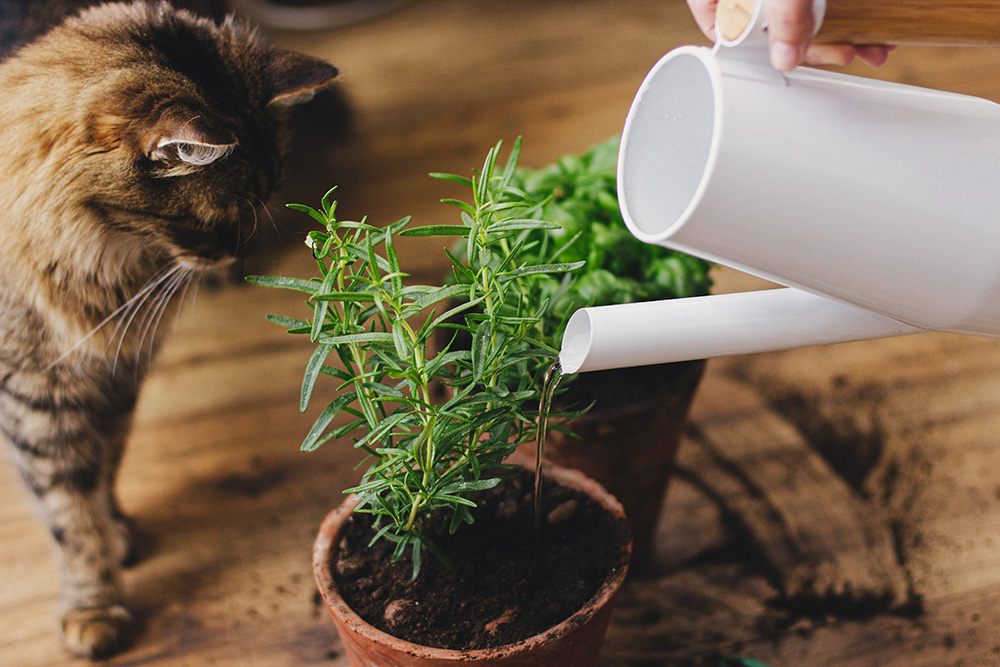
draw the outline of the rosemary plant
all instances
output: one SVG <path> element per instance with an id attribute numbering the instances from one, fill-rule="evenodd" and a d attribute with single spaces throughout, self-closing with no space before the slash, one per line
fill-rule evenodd
<path id="1" fill-rule="evenodd" d="M 376 537 L 395 541 L 395 560 L 411 551 L 415 578 L 419 572 L 423 547 L 447 563 L 428 532 L 432 516 L 443 516 L 452 532 L 471 519 L 472 493 L 495 486 L 512 467 L 503 463 L 517 445 L 534 437 L 542 378 L 535 370 L 548 366 L 559 352 L 536 335 L 548 302 L 540 297 L 540 278 L 579 269 L 584 262 L 516 264 L 529 233 L 557 226 L 532 217 L 533 205 L 512 185 L 521 141 L 516 142 L 506 167 L 498 169 L 499 143 L 490 151 L 482 169 L 470 178 L 444 174 L 431 175 L 469 187 L 473 201 L 443 200 L 460 210 L 461 224 L 407 228 L 409 217 L 383 228 L 360 222 L 337 220 L 333 189 L 323 197 L 319 209 L 301 205 L 289 206 L 310 215 L 323 227 L 307 236 L 320 275 L 310 279 L 252 276 L 248 280 L 259 285 L 291 289 L 306 293 L 313 314 L 309 320 L 268 316 L 295 334 L 307 334 L 316 346 L 305 370 L 300 407 L 305 411 L 319 376 L 330 376 L 340 384 L 338 393 L 319 415 L 301 446 L 309 452 L 328 441 L 349 438 L 367 453 L 367 468 L 359 485 L 347 491 L 360 495 L 359 511 L 378 514 Z M 443 285 L 411 285 L 395 247 L 400 236 L 455 236 L 463 238 L 463 259 L 445 248 L 452 275 Z M 432 388 L 437 382 L 448 388 L 447 398 L 435 402 Z M 435 351 L 442 337 L 451 342 Z M 455 345 L 456 338 L 472 343 Z"/>
<path id="2" fill-rule="evenodd" d="M 524 231 L 520 237 L 513 263 L 526 265 L 565 262 L 584 266 L 578 271 L 542 275 L 530 283 L 531 303 L 548 304 L 544 314 L 535 325 L 537 338 L 548 345 L 559 346 L 567 323 L 574 311 L 583 307 L 707 295 L 712 283 L 709 262 L 680 252 L 641 242 L 630 233 L 624 222 L 617 198 L 617 164 L 620 136 L 614 136 L 578 155 L 568 154 L 538 169 L 518 167 L 504 185 L 510 202 L 519 202 L 520 210 L 510 211 L 513 215 L 556 223 Z M 453 249 L 459 257 L 464 257 L 465 245 L 458 242 Z M 564 391 L 577 376 L 567 376 L 560 385 Z M 546 369 L 531 369 L 535 375 Z"/>

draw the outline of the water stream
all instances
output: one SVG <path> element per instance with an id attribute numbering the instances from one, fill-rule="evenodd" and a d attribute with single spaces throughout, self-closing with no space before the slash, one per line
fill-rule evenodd
<path id="1" fill-rule="evenodd" d="M 552 401 L 562 375 L 562 369 L 558 357 L 547 371 L 544 380 L 539 405 L 539 413 L 537 423 L 535 473 L 534 506 L 536 557 L 541 543 L 542 511 L 541 501 L 542 495 L 542 466 L 548 418 Z"/>

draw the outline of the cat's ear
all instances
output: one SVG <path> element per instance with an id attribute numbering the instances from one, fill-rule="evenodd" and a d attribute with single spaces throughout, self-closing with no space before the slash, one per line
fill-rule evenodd
<path id="1" fill-rule="evenodd" d="M 265 73 L 267 78 L 269 98 L 267 102 L 268 106 L 285 107 L 305 102 L 312 98 L 316 91 L 332 82 L 339 73 L 337 68 L 322 60 L 294 52 L 276 50 L 271 52 Z"/>
<path id="2" fill-rule="evenodd" d="M 155 125 L 147 140 L 146 147 L 147 157 L 151 160 L 175 165 L 179 164 L 194 168 L 206 166 L 226 157 L 237 146 L 237 138 L 227 129 L 218 127 L 201 117 L 175 113 L 166 113 Z"/>

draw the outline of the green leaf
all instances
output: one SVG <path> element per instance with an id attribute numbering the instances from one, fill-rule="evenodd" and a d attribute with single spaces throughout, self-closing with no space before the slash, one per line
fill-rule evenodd
<path id="1" fill-rule="evenodd" d="M 479 325 L 474 335 L 472 345 L 473 377 L 477 383 L 482 382 L 490 355 L 491 322 L 488 319 Z"/>
<path id="2" fill-rule="evenodd" d="M 444 236 L 467 237 L 469 233 L 469 229 L 464 225 L 427 225 L 409 229 L 400 233 L 401 236 L 412 237 L 431 237 Z"/>
<path id="3" fill-rule="evenodd" d="M 377 543 L 377 541 L 383 537 L 393 528 L 393 524 L 388 523 L 377 531 L 369 542 L 367 546 L 370 547 Z"/>
<path id="4" fill-rule="evenodd" d="M 366 388 L 372 390 L 380 397 L 399 398 L 405 398 L 405 394 L 397 389 L 381 383 L 368 381 L 361 384 Z"/>
<path id="5" fill-rule="evenodd" d="M 442 199 L 441 202 L 445 204 L 457 207 L 461 209 L 470 215 L 475 216 L 476 214 L 476 207 L 464 201 L 453 199 Z"/>
<path id="6" fill-rule="evenodd" d="M 522 144 L 522 137 L 519 136 L 515 141 L 510 153 L 507 164 L 501 177 L 501 187 L 507 187 L 513 178 L 519 160 Z"/>
<path id="7" fill-rule="evenodd" d="M 403 534 L 398 536 L 397 546 L 391 558 L 391 562 L 395 563 L 401 560 L 407 549 L 411 546 L 413 538 L 410 534 Z"/>
<path id="8" fill-rule="evenodd" d="M 391 333 L 375 332 L 362 333 L 330 336 L 325 336 L 319 339 L 318 342 L 324 344 L 338 345 L 358 343 L 379 342 L 393 342 L 393 338 Z"/>
<path id="9" fill-rule="evenodd" d="M 501 480 L 498 478 L 490 478 L 481 480 L 457 482 L 450 484 L 441 490 L 442 493 L 448 494 L 452 494 L 460 492 L 469 492 L 487 490 L 493 488 L 499 484 Z"/>
<path id="10" fill-rule="evenodd" d="M 350 221 L 340 221 L 337 226 L 346 229 L 350 229 L 374 232 L 380 232 L 379 228 L 364 222 Z"/>
<path id="11" fill-rule="evenodd" d="M 479 232 L 482 225 L 477 221 L 473 220 L 471 224 L 466 246 L 466 255 L 467 265 L 470 271 L 475 275 L 473 268 L 479 265 L 478 257 L 480 249 L 479 242 Z"/>
<path id="12" fill-rule="evenodd" d="M 549 230 L 562 229 L 562 226 L 558 224 L 535 219 L 513 219 L 509 220 L 505 220 L 494 223 L 489 228 L 491 232 L 502 232 L 526 230 Z"/>
<path id="13" fill-rule="evenodd" d="M 402 277 L 406 275 L 401 272 L 399 260 L 393 243 L 391 234 L 386 234 L 384 243 L 385 245 L 386 256 L 390 266 L 390 274 L 384 278 L 391 281 L 392 289 L 394 293 L 400 292 L 402 288 Z"/>
<path id="14" fill-rule="evenodd" d="M 405 359 L 409 357 L 408 343 L 402 323 L 395 321 L 392 324 L 392 336 L 396 352 L 396 353 L 400 359 Z"/>
<path id="15" fill-rule="evenodd" d="M 314 387 L 317 378 L 323 368 L 326 358 L 328 357 L 334 346 L 330 344 L 324 343 L 318 345 L 311 356 L 307 364 L 300 394 L 300 411 L 305 412 L 308 406 Z"/>
<path id="16" fill-rule="evenodd" d="M 377 425 L 369 430 L 365 435 L 354 444 L 354 448 L 359 448 L 371 442 L 377 442 L 399 424 L 411 416 L 404 412 L 395 412 Z"/>
<path id="17" fill-rule="evenodd" d="M 327 365 L 323 365 L 319 371 L 325 374 L 342 380 L 349 381 L 355 376 L 344 369 Z"/>
<path id="18" fill-rule="evenodd" d="M 463 505 L 474 509 L 477 506 L 475 502 L 461 496 L 446 494 L 440 494 L 434 497 L 440 501 L 445 501 L 451 504 Z"/>
<path id="19" fill-rule="evenodd" d="M 414 529 L 413 532 L 422 545 L 440 562 L 448 569 L 452 569 L 453 565 L 445 553 L 419 529 Z"/>
<path id="20" fill-rule="evenodd" d="M 280 315 L 267 315 L 265 319 L 270 322 L 280 325 L 290 330 L 295 330 L 296 333 L 308 331 L 310 325 L 307 321 Z M 296 331 L 300 329 L 304 331 Z"/>
<path id="21" fill-rule="evenodd" d="M 321 208 L 328 218 L 332 218 L 335 211 L 337 202 L 333 199 L 337 186 L 335 185 L 326 192 L 321 199 Z"/>
<path id="22" fill-rule="evenodd" d="M 429 376 L 434 377 L 438 376 L 441 372 L 441 368 L 446 365 L 466 360 L 471 358 L 471 353 L 467 350 L 458 350 L 442 353 L 437 355 L 428 362 L 425 371 Z"/>
<path id="23" fill-rule="evenodd" d="M 444 323 L 458 315 L 464 312 L 474 308 L 480 304 L 485 300 L 485 295 L 477 298 L 471 301 L 467 301 L 456 306 L 446 311 L 436 318 L 432 324 L 432 328 L 437 328 Z M 467 286 L 455 286 L 463 288 L 455 294 L 457 296 L 464 295 L 467 290 Z"/>
<path id="24" fill-rule="evenodd" d="M 301 445 L 301 450 L 305 452 L 313 451 L 325 441 L 323 437 L 327 427 L 346 405 L 353 401 L 355 396 L 354 392 L 349 392 L 338 397 L 328 405 L 318 417 Z"/>
<path id="25" fill-rule="evenodd" d="M 365 237 L 364 245 L 352 242 L 344 244 L 343 249 L 348 255 L 357 261 L 366 263 L 374 259 L 373 264 L 378 270 L 387 272 L 391 270 L 388 262 L 385 258 L 373 253 L 369 255 L 368 244 L 372 241 L 370 237 Z M 360 272 L 353 277 L 356 279 L 361 279 Z"/>
<path id="26" fill-rule="evenodd" d="M 359 419 L 334 429 L 330 433 L 332 439 L 338 439 L 346 436 L 355 430 L 364 427 L 367 422 L 363 419 Z"/>
<path id="27" fill-rule="evenodd" d="M 454 535 L 458 528 L 464 523 L 473 523 L 473 520 L 468 508 L 463 505 L 455 508 L 449 527 L 449 534 Z"/>
<path id="28" fill-rule="evenodd" d="M 448 299 L 453 299 L 464 295 L 467 291 L 466 285 L 451 285 L 437 288 L 421 297 L 413 302 L 414 306 L 421 310 L 435 304 Z"/>
<path id="29" fill-rule="evenodd" d="M 445 253 L 452 263 L 452 267 L 457 279 L 463 284 L 467 285 L 475 281 L 475 275 L 463 261 L 456 256 L 449 250 L 445 248 Z"/>
<path id="30" fill-rule="evenodd" d="M 313 342 L 317 341 L 322 332 L 322 329 L 326 319 L 326 315 L 329 309 L 329 301 L 319 301 L 315 303 L 310 338 Z M 337 271 L 330 271 L 324 278 L 320 289 L 320 293 L 329 293 L 333 292 L 333 286 L 336 280 L 337 275 Z"/>
<path id="31" fill-rule="evenodd" d="M 523 266 L 506 273 L 504 279 L 509 280 L 535 274 L 544 274 L 574 271 L 586 265 L 586 262 L 579 262 L 551 264 L 545 265 Z"/>
<path id="32" fill-rule="evenodd" d="M 404 229 L 412 220 L 412 216 L 404 216 L 404 217 L 389 225 L 382 232 L 383 235 L 399 235 Z"/>
<path id="33" fill-rule="evenodd" d="M 254 275 L 249 275 L 244 279 L 249 283 L 260 286 L 289 289 L 310 294 L 314 294 L 320 285 L 318 281 L 312 279 L 308 280 L 288 277 L 278 277 Z"/>
<path id="34" fill-rule="evenodd" d="M 326 225 L 328 221 L 327 217 L 323 213 L 305 205 L 289 203 L 285 206 L 290 209 L 305 213 L 307 214 L 322 225 Z"/>
<path id="35" fill-rule="evenodd" d="M 484 426 L 502 417 L 510 412 L 511 408 L 507 406 L 503 406 L 490 410 L 478 413 L 471 421 L 471 425 L 475 427 Z M 493 397 L 492 396 L 491 401 L 492 403 Z"/>
<path id="36" fill-rule="evenodd" d="M 473 184 L 472 180 L 468 178 L 452 174 L 436 172 L 431 172 L 429 176 L 436 179 L 454 182 L 467 188 L 471 188 Z"/>
<path id="37" fill-rule="evenodd" d="M 374 295 L 365 293 L 351 292 L 330 292 L 332 293 L 317 294 L 312 297 L 314 301 L 341 302 L 371 303 L 375 301 Z"/>

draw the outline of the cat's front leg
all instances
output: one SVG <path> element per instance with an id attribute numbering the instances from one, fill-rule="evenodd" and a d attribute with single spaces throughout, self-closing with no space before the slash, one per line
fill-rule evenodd
<path id="1" fill-rule="evenodd" d="M 62 572 L 62 637 L 67 650 L 74 654 L 90 658 L 104 657 L 121 650 L 128 638 L 132 619 L 123 604 L 121 561 L 127 549 L 121 527 L 114 516 L 116 510 L 112 487 L 128 420 L 120 418 L 108 423 L 95 423 L 95 412 L 83 406 L 46 406 L 44 400 L 32 399 L 31 405 L 12 406 L 18 395 L 5 391 L 3 430 L 11 446 L 14 461 L 55 541 Z"/>

